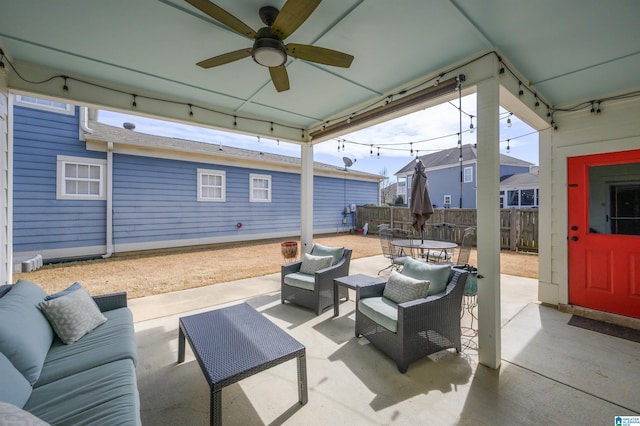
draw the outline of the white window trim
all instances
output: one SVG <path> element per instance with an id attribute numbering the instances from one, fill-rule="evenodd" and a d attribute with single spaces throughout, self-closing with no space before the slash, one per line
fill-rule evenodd
<path id="1" fill-rule="evenodd" d="M 451 195 L 444 195 L 444 205 L 451 205 L 451 201 L 452 199 Z M 448 199 L 448 203 L 447 201 Z"/>
<path id="2" fill-rule="evenodd" d="M 254 174 L 250 174 L 250 202 L 263 202 L 270 203 L 272 199 L 272 180 L 270 175 Z M 254 179 L 267 180 L 269 185 L 267 192 L 267 199 L 254 199 Z M 262 187 L 258 189 L 263 189 Z"/>
<path id="3" fill-rule="evenodd" d="M 465 183 L 469 183 L 473 182 L 473 167 L 464 167 L 463 172 L 464 179 L 463 182 Z"/>
<path id="4" fill-rule="evenodd" d="M 57 160 L 56 185 L 56 199 L 61 200 L 106 200 L 106 175 L 107 161 L 103 159 L 88 158 L 58 155 Z M 100 195 L 90 195 L 84 194 L 80 195 L 72 194 L 66 194 L 64 189 L 66 189 L 64 172 L 66 163 L 81 164 L 96 166 L 100 167 Z"/>
<path id="5" fill-rule="evenodd" d="M 197 168 L 197 202 L 226 202 L 226 172 L 219 170 L 203 169 Z M 204 197 L 202 194 L 203 187 L 201 178 L 203 175 L 220 176 L 221 178 L 221 198 L 216 198 Z"/>
<path id="6" fill-rule="evenodd" d="M 15 105 L 17 105 L 29 108 L 36 109 L 68 115 L 75 115 L 75 109 L 73 105 L 65 103 L 65 108 L 60 108 L 52 105 L 48 105 L 44 104 L 34 103 L 25 99 L 25 97 L 32 98 L 41 101 L 58 102 L 63 103 L 60 101 L 51 101 L 47 99 L 39 98 L 35 96 L 19 95 L 15 95 Z"/>

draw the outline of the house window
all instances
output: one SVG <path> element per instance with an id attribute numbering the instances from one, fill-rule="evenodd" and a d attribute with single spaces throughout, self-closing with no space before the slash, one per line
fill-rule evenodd
<path id="1" fill-rule="evenodd" d="M 444 205 L 446 206 L 450 206 L 451 204 L 451 195 L 444 195 Z"/>
<path id="2" fill-rule="evenodd" d="M 250 202 L 271 202 L 271 176 L 267 175 L 250 174 Z"/>
<path id="3" fill-rule="evenodd" d="M 473 167 L 465 167 L 463 171 L 464 178 L 463 179 L 464 183 L 468 183 L 473 182 Z"/>
<path id="4" fill-rule="evenodd" d="M 197 169 L 198 191 L 197 201 L 206 202 L 224 202 L 226 198 L 226 173 L 222 171 L 201 169 Z"/>
<path id="5" fill-rule="evenodd" d="M 54 112 L 61 113 L 69 115 L 74 115 L 75 111 L 73 105 L 55 101 L 27 96 L 23 95 L 16 95 L 16 104 L 22 106 L 37 109 Z"/>
<path id="6" fill-rule="evenodd" d="M 105 190 L 106 160 L 63 156 L 57 156 L 57 199 L 78 200 L 106 200 Z"/>

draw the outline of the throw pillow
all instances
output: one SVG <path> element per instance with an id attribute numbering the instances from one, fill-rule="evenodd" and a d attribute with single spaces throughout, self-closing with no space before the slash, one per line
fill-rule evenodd
<path id="1" fill-rule="evenodd" d="M 54 338 L 54 333 L 51 326 L 46 318 L 38 308 L 38 304 L 44 300 L 46 293 L 36 284 L 20 279 L 9 292 L 0 299 L 0 350 L 32 385 L 38 380 L 47 354 Z"/>
<path id="2" fill-rule="evenodd" d="M 305 253 L 300 268 L 300 273 L 309 274 L 313 274 L 317 271 L 328 267 L 332 265 L 333 256 L 318 256 L 312 255 Z"/>
<path id="3" fill-rule="evenodd" d="M 30 413 L 12 404 L 0 402 L 0 426 L 16 426 L 20 425 L 39 426 L 49 426 L 49 423 L 47 423 Z"/>
<path id="4" fill-rule="evenodd" d="M 51 324 L 58 337 L 66 344 L 70 344 L 76 341 L 106 321 L 107 319 L 100 311 L 95 302 L 83 288 L 81 288 L 66 295 L 47 301 L 41 302 L 39 306 Z"/>
<path id="5" fill-rule="evenodd" d="M 331 265 L 338 263 L 343 256 L 344 252 L 344 247 L 330 247 L 321 245 L 316 243 L 312 249 L 311 254 L 317 256 L 332 256 L 332 261 Z"/>
<path id="6" fill-rule="evenodd" d="M 79 282 L 75 282 L 70 286 L 66 288 L 66 289 L 59 292 L 48 295 L 45 298 L 45 300 L 51 300 L 60 297 L 64 296 L 80 288 L 82 288 L 81 284 Z"/>
<path id="7" fill-rule="evenodd" d="M 422 298 L 426 298 L 430 283 L 428 281 L 415 279 L 401 274 L 395 271 L 392 271 L 384 288 L 383 295 L 384 297 L 393 301 L 398 304 Z"/>
<path id="8" fill-rule="evenodd" d="M 417 279 L 430 281 L 430 286 L 428 291 L 428 295 L 432 295 L 440 293 L 446 289 L 451 269 L 451 265 L 443 264 L 438 264 L 421 261 L 411 258 L 407 258 L 401 274 Z"/>

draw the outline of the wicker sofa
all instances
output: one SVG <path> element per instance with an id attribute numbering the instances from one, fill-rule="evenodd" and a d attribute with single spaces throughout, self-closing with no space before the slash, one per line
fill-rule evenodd
<path id="1" fill-rule="evenodd" d="M 454 348 L 457 352 L 461 352 L 461 337 L 460 318 L 462 298 L 468 271 L 448 267 L 449 275 L 444 291 L 421 298 L 401 303 L 396 303 L 384 297 L 386 283 L 371 285 L 357 288 L 356 295 L 357 302 L 355 336 L 363 336 L 376 347 L 396 362 L 398 370 L 403 374 L 407 371 L 409 364 L 444 349 Z M 376 311 L 376 306 L 381 307 L 380 312 Z"/>
<path id="2" fill-rule="evenodd" d="M 281 266 L 281 303 L 290 302 L 311 309 L 318 315 L 333 304 L 333 282 L 335 278 L 349 275 L 350 260 L 352 249 L 327 247 L 316 244 L 311 251 L 311 255 L 322 256 L 339 253 L 332 265 L 309 274 L 302 273 L 301 269 L 303 261 L 299 261 L 287 264 Z M 339 287 L 339 299 L 349 300 L 348 289 L 344 287 Z"/>
<path id="3" fill-rule="evenodd" d="M 20 279 L 16 284 L 7 286 L 2 290 L 8 290 L 0 299 L 0 400 L 0 418 L 27 419 L 33 422 L 27 424 L 76 425 L 102 424 L 117 425 L 141 425 L 140 410 L 135 368 L 137 353 L 132 313 L 127 307 L 126 293 L 93 297 L 93 306 L 89 295 L 82 289 L 85 307 L 88 303 L 95 316 L 101 316 L 107 319 L 86 334 L 69 344 L 64 343 L 59 336 L 66 336 L 45 313 L 42 303 L 46 301 L 48 295 L 36 284 Z M 62 302 L 75 307 L 79 306 L 75 298 L 64 300 L 59 296 Z M 85 316 L 75 322 L 79 324 L 87 323 Z M 73 297 L 77 297 L 79 290 L 73 289 Z"/>

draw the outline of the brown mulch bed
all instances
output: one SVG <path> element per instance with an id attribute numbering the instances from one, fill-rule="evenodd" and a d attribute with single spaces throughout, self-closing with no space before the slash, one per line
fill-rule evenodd
<path id="1" fill-rule="evenodd" d="M 275 273 L 279 272 L 283 259 L 279 244 L 286 239 L 269 240 L 193 247 L 182 249 L 149 251 L 118 255 L 111 258 L 44 265 L 40 270 L 27 273 L 14 274 L 14 282 L 21 278 L 38 283 L 48 293 L 59 291 L 78 280 L 92 295 L 126 291 L 130 299 Z M 382 254 L 377 235 L 368 236 L 345 234 L 318 236 L 313 241 L 329 246 L 345 246 L 353 249 L 353 259 L 378 255 Z M 538 255 L 503 252 L 501 256 L 501 273 L 532 278 L 538 278 Z M 471 255 L 470 264 L 476 264 L 475 250 Z"/>

